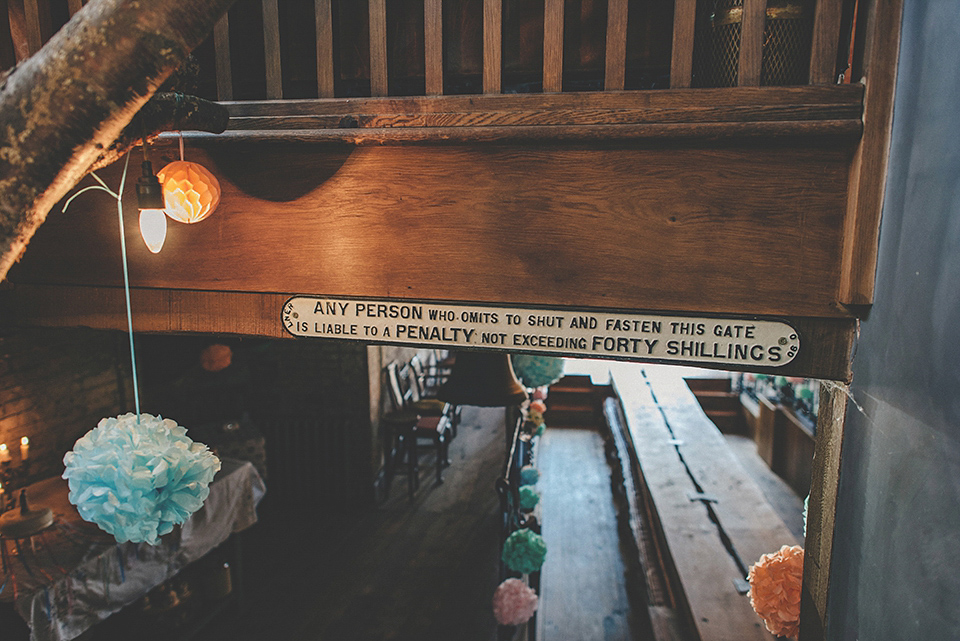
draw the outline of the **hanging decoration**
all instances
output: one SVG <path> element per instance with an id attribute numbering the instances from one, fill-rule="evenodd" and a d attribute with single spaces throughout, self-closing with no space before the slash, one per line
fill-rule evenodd
<path id="1" fill-rule="evenodd" d="M 547 550 L 546 545 L 542 537 L 527 528 L 523 528 L 514 532 L 509 535 L 503 545 L 501 557 L 503 561 L 511 570 L 524 574 L 528 574 L 539 570 L 544 562 Z"/>
<path id="2" fill-rule="evenodd" d="M 767 628 L 772 634 L 785 637 L 796 637 L 799 631 L 800 607 L 804 551 L 802 547 L 784 545 L 778 552 L 764 555 L 749 569 L 750 597 L 751 604 L 757 613 L 764 621 Z"/>
<path id="3" fill-rule="evenodd" d="M 96 427 L 78 440 L 73 449 L 64 456 L 64 477 L 69 483 L 69 499 L 83 519 L 94 523 L 120 541 L 145 542 L 155 546 L 159 539 L 201 507 L 209 492 L 209 486 L 220 467 L 220 461 L 203 444 L 194 442 L 186 436 L 186 429 L 172 420 L 145 414 L 128 413 L 118 417 L 102 419 Z"/>
<path id="4" fill-rule="evenodd" d="M 528 586 L 521 579 L 509 578 L 498 586 L 493 597 L 493 613 L 499 625 L 521 625 L 528 622 L 538 608 L 538 597 L 535 591 Z"/>
<path id="5" fill-rule="evenodd" d="M 530 486 L 524 485 L 519 488 L 519 500 L 521 509 L 529 511 L 534 509 L 540 500 L 540 496 L 536 490 Z"/>
<path id="6" fill-rule="evenodd" d="M 538 469 L 532 465 L 524 465 L 520 471 L 520 482 L 521 486 L 535 485 L 539 480 L 540 474 Z"/>
<path id="7" fill-rule="evenodd" d="M 511 357 L 514 370 L 523 385 L 528 388 L 537 388 L 549 385 L 559 380 L 563 374 L 565 362 L 563 358 L 535 355 L 515 354 Z"/>
<path id="8" fill-rule="evenodd" d="M 544 401 L 539 399 L 537 399 L 530 402 L 529 409 L 532 411 L 536 411 L 542 414 L 546 411 L 546 405 Z"/>
<path id="9" fill-rule="evenodd" d="M 201 365 L 204 370 L 210 372 L 218 372 L 230 366 L 232 362 L 232 351 L 229 346 L 221 344 L 211 344 L 201 352 Z"/>
<path id="10" fill-rule="evenodd" d="M 221 195 L 221 188 L 215 176 L 203 166 L 196 163 L 182 160 L 182 153 L 181 160 L 172 162 L 163 167 L 158 174 L 165 198 L 167 216 L 179 222 L 190 224 L 200 222 L 209 216 L 218 205 Z"/>

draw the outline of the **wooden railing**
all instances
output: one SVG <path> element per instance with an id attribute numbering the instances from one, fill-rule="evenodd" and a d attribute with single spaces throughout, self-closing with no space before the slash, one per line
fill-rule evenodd
<path id="1" fill-rule="evenodd" d="M 241 0 L 217 24 L 212 35 L 196 52 L 202 68 L 202 95 L 221 100 L 312 98 L 468 93 L 557 92 L 581 89 L 586 85 L 571 80 L 570 72 L 583 72 L 591 78 L 590 90 L 617 91 L 634 88 L 686 88 L 705 85 L 695 72 L 695 44 L 717 4 L 740 23 L 736 83 L 742 87 L 760 86 L 766 21 L 784 3 L 773 0 L 681 0 L 644 3 L 634 0 L 544 0 L 541 10 L 519 0 L 369 0 L 365 3 L 314 0 L 313 6 L 270 0 Z M 799 50 L 809 52 L 808 85 L 835 84 L 845 62 L 838 63 L 838 53 L 850 49 L 854 0 L 790 0 L 803 9 L 810 27 Z M 0 63 L 5 68 L 36 52 L 57 28 L 81 8 L 83 0 L 21 0 L 8 0 L 9 11 L 0 10 Z M 657 81 L 636 81 L 636 66 L 654 69 Z M 519 88 L 505 77 L 514 70 L 534 79 Z M 448 82 L 454 76 L 475 76 L 477 80 L 465 83 Z M 542 67 L 536 69 L 537 52 L 542 50 Z M 394 82 L 401 77 L 417 82 Z"/>

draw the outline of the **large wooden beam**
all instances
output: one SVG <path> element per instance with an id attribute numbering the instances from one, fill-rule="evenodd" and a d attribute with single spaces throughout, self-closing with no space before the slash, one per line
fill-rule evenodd
<path id="1" fill-rule="evenodd" d="M 0 278 L 5 276 L 49 211 L 84 176 L 101 149 L 108 146 L 168 75 L 183 63 L 190 51 L 201 42 L 233 0 L 167 0 L 145 3 L 128 0 L 95 0 L 79 11 L 38 53 L 17 67 L 0 88 L 0 185 Z"/>

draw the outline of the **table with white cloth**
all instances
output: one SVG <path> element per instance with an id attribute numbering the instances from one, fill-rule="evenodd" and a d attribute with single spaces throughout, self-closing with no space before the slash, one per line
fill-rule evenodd
<path id="1" fill-rule="evenodd" d="M 27 488 L 31 506 L 52 508 L 54 514 L 54 525 L 30 540 L 5 541 L 7 552 L 0 601 L 11 602 L 30 628 L 30 641 L 69 641 L 127 605 L 133 603 L 224 542 L 232 535 L 252 526 L 257 521 L 256 508 L 265 491 L 264 483 L 251 462 L 223 459 L 221 469 L 210 486 L 210 493 L 203 506 L 172 532 L 162 537 L 158 545 L 127 543 L 117 544 L 113 538 L 81 519 L 76 509 L 67 499 L 67 481 L 57 477 L 35 483 Z"/>

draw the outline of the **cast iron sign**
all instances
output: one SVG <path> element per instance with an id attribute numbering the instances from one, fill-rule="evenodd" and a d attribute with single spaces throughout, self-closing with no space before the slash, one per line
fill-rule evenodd
<path id="1" fill-rule="evenodd" d="M 283 307 L 282 322 L 285 329 L 295 336 L 334 338 L 370 342 L 446 348 L 483 348 L 574 357 L 614 358 L 627 360 L 695 362 L 711 365 L 731 364 L 776 367 L 787 364 L 795 358 L 801 347 L 796 329 L 781 321 L 585 311 L 389 300 L 305 297 L 292 297 Z"/>

